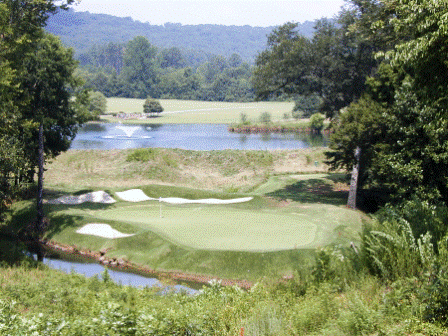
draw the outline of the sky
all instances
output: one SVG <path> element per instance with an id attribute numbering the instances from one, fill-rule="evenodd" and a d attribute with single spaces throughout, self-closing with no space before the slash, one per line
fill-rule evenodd
<path id="1" fill-rule="evenodd" d="M 88 11 L 92 13 L 100 13 L 123 17 L 131 17 L 135 20 L 156 25 L 162 25 L 167 22 L 174 23 L 180 23 L 184 25 L 211 24 L 234 25 L 241 26 L 246 25 L 262 27 L 281 25 L 289 21 L 296 22 L 312 21 L 324 17 L 330 18 L 337 14 L 345 0 L 224 0 L 78 0 L 78 4 L 74 6 L 75 11 Z"/>

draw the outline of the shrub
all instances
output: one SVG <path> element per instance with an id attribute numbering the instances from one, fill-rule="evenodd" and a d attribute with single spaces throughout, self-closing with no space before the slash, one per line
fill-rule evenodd
<path id="1" fill-rule="evenodd" d="M 264 112 L 260 114 L 259 121 L 262 123 L 267 124 L 271 122 L 271 114 L 268 112 Z"/>
<path id="2" fill-rule="evenodd" d="M 156 114 L 160 114 L 164 110 L 159 101 L 155 99 L 148 97 L 145 101 L 143 108 L 144 113 L 148 116 L 155 116 Z"/>
<path id="3" fill-rule="evenodd" d="M 319 113 L 316 113 L 312 115 L 310 119 L 310 126 L 312 130 L 316 133 L 320 133 L 323 128 L 324 124 L 325 117 L 324 115 Z"/>

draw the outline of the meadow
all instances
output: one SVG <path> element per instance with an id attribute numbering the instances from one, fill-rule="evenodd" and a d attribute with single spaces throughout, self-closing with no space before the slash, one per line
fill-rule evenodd
<path id="1" fill-rule="evenodd" d="M 178 100 L 161 99 L 160 102 L 164 110 L 159 117 L 138 120 L 139 123 L 162 123 L 166 124 L 179 123 L 185 124 L 192 123 L 208 123 L 229 124 L 239 122 L 241 113 L 246 113 L 248 120 L 257 121 L 261 113 L 266 112 L 270 113 L 273 121 L 283 120 L 284 114 L 292 111 L 294 104 L 293 102 L 249 102 L 245 103 L 229 102 L 217 102 Z M 111 115 L 122 112 L 132 114 L 138 114 L 143 113 L 143 105 L 145 100 L 141 99 L 117 98 L 108 98 L 105 120 L 111 120 Z"/>

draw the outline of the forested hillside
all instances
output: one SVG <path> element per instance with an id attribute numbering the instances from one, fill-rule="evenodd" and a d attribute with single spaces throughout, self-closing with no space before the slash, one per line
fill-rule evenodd
<path id="1" fill-rule="evenodd" d="M 265 48 L 268 35 L 274 27 L 229 26 L 219 25 L 184 25 L 172 23 L 167 23 L 163 26 L 135 21 L 131 18 L 123 18 L 101 14 L 92 14 L 88 12 L 76 12 L 72 9 L 68 11 L 61 11 L 50 18 L 46 27 L 47 31 L 59 36 L 64 44 L 75 49 L 77 55 L 85 53 L 95 45 L 105 45 L 109 43 L 125 43 L 137 36 L 145 36 L 149 42 L 159 48 L 177 47 L 184 50 L 217 55 L 229 56 L 234 53 L 238 54 L 246 61 L 252 62 L 257 54 Z M 307 21 L 298 27 L 300 32 L 306 36 L 312 37 L 314 22 Z M 150 17 L 147 22 L 152 22 Z"/>

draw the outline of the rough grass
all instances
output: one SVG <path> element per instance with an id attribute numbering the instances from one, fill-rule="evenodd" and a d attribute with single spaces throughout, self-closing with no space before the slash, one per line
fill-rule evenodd
<path id="1" fill-rule="evenodd" d="M 246 192 L 264 183 L 271 174 L 292 174 L 300 172 L 321 173 L 326 172 L 327 168 L 323 162 L 325 148 L 316 148 L 282 151 L 241 151 L 235 150 L 213 151 L 197 151 L 177 149 L 149 148 L 145 149 L 100 151 L 102 150 L 78 151 L 69 151 L 61 154 L 51 163 L 47 165 L 46 178 L 46 188 L 56 190 L 62 190 L 70 192 L 82 189 L 101 188 L 125 188 L 138 185 L 157 184 L 168 184 L 202 189 L 217 190 L 231 192 Z"/>
<path id="2" fill-rule="evenodd" d="M 137 122 L 146 123 L 210 123 L 227 124 L 239 122 L 241 113 L 245 113 L 249 120 L 257 121 L 261 113 L 266 112 L 270 113 L 273 121 L 282 120 L 284 114 L 292 111 L 294 104 L 293 102 L 254 102 L 246 103 L 224 102 L 215 102 L 180 100 L 167 100 L 161 99 L 160 101 L 164 110 L 159 117 L 140 120 Z M 143 113 L 143 108 L 144 100 L 140 99 L 118 98 L 108 98 L 107 103 L 107 114 L 122 112 L 129 113 Z"/>

